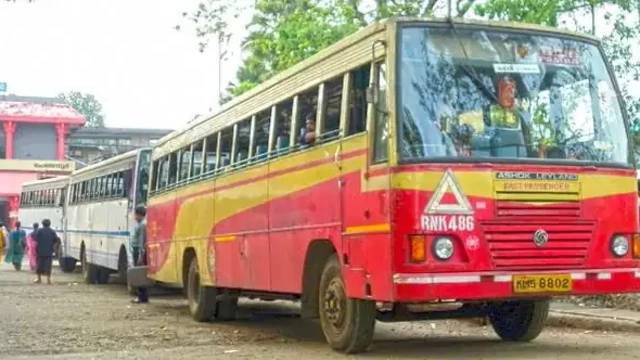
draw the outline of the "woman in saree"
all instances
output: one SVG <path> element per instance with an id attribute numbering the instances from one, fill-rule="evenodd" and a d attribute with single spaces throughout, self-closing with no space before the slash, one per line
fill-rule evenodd
<path id="1" fill-rule="evenodd" d="M 5 262 L 13 264 L 16 271 L 20 271 L 24 254 L 25 243 L 26 237 L 26 233 L 21 227 L 20 222 L 16 222 L 16 229 L 10 233 L 10 245 L 5 257 Z"/>
<path id="2" fill-rule="evenodd" d="M 37 267 L 37 243 L 35 238 L 39 227 L 39 223 L 33 223 L 33 230 L 27 237 L 27 253 L 29 261 L 29 267 L 32 272 L 35 272 Z"/>

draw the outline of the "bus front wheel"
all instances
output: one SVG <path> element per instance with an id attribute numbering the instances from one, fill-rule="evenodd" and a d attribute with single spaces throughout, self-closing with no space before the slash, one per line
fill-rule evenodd
<path id="1" fill-rule="evenodd" d="M 489 313 L 489 319 L 495 331 L 503 340 L 508 341 L 526 342 L 533 340 L 539 336 L 543 329 L 549 312 L 549 299 L 543 300 L 527 300 L 511 301 L 495 304 Z"/>
<path id="2" fill-rule="evenodd" d="M 335 350 L 345 353 L 357 353 L 366 350 L 372 340 L 375 327 L 376 311 L 375 302 L 348 298 L 346 294 L 346 287 L 341 272 L 340 262 L 336 256 L 332 255 L 328 260 L 325 266 L 321 277 L 319 291 L 319 314 L 321 326 L 326 339 L 330 346 Z"/>

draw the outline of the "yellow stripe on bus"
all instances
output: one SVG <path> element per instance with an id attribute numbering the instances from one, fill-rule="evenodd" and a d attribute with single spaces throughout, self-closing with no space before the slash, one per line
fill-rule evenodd
<path id="1" fill-rule="evenodd" d="M 386 223 L 382 224 L 378 224 L 358 226 L 348 227 L 345 229 L 345 233 L 349 234 L 358 233 L 365 233 L 382 232 L 386 232 L 390 231 L 390 224 Z"/>
<path id="2" fill-rule="evenodd" d="M 228 242 L 236 240 L 236 236 L 234 235 L 229 235 L 227 236 L 223 236 L 215 237 L 215 241 L 218 242 Z"/>

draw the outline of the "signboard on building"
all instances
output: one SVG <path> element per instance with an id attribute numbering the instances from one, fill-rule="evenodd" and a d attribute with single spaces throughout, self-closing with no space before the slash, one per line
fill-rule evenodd
<path id="1" fill-rule="evenodd" d="M 5 82 L 0 82 L 0 92 L 4 92 L 3 93 L 7 91 L 7 83 Z"/>
<path id="2" fill-rule="evenodd" d="M 75 162 L 71 161 L 38 160 L 30 160 L 0 159 L 0 171 L 19 171 L 45 173 L 72 173 L 75 169 Z"/>

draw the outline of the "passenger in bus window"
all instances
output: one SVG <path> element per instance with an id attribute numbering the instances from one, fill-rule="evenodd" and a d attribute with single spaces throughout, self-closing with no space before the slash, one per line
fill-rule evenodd
<path id="1" fill-rule="evenodd" d="M 301 129 L 299 141 L 301 145 L 310 145 L 314 143 L 316 139 L 315 128 L 315 120 L 312 114 L 308 114 L 305 123 L 305 127 Z"/>

